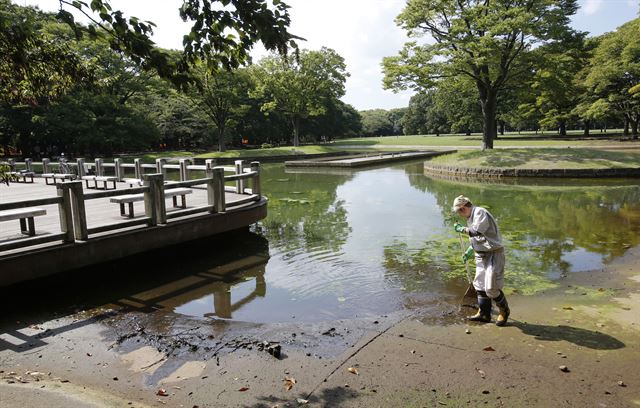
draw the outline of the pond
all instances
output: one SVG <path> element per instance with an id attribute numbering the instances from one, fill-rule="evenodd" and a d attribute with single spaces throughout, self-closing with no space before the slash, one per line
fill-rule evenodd
<path id="1" fill-rule="evenodd" d="M 601 269 L 605 264 L 621 256 L 640 242 L 640 180 L 533 180 L 502 182 L 451 180 L 425 176 L 422 161 L 386 167 L 360 170 L 287 169 L 281 164 L 263 165 L 262 189 L 269 199 L 268 217 L 251 229 L 256 248 L 245 244 L 234 261 L 224 266 L 239 271 L 239 279 L 214 284 L 172 305 L 176 313 L 189 316 L 252 322 L 309 322 L 377 316 L 415 308 L 432 308 L 436 314 L 440 303 L 454 303 L 467 287 L 459 239 L 452 227 L 455 220 L 450 211 L 452 201 L 459 193 L 470 197 L 475 204 L 485 207 L 497 218 L 505 243 L 507 261 L 505 292 L 525 296 L 551 291 L 569 274 Z M 185 267 L 195 274 L 206 268 L 201 260 Z"/>

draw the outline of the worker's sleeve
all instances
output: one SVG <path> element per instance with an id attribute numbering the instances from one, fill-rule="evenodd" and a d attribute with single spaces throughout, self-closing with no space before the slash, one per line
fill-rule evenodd
<path id="1" fill-rule="evenodd" d="M 489 218 L 486 212 L 478 209 L 476 216 L 474 217 L 472 225 L 468 227 L 468 232 L 471 237 L 484 234 L 490 226 Z"/>

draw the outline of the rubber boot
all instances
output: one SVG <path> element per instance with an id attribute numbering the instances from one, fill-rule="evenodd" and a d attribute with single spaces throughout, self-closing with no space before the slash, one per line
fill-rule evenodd
<path id="1" fill-rule="evenodd" d="M 487 323 L 491 321 L 491 311 L 492 305 L 491 298 L 488 297 L 484 291 L 478 291 L 478 303 L 479 307 L 478 311 L 475 315 L 466 317 L 470 321 L 483 322 Z"/>
<path id="2" fill-rule="evenodd" d="M 509 306 L 504 294 L 501 290 L 499 296 L 495 300 L 496 304 L 499 309 L 499 313 L 498 317 L 496 321 L 496 325 L 501 327 L 506 325 L 510 312 Z"/>

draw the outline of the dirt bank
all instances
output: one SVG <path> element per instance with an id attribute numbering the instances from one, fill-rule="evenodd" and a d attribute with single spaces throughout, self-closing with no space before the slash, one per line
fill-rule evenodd
<path id="1" fill-rule="evenodd" d="M 467 324 L 461 319 L 468 310 L 459 311 L 453 300 L 438 305 L 439 315 L 423 308 L 381 317 L 309 324 L 276 324 L 264 325 L 192 319 L 171 315 L 173 331 L 167 332 L 166 325 L 142 311 L 124 313 L 117 308 L 80 311 L 68 316 L 26 322 L 18 313 L 4 316 L 0 339 L 0 405 L 4 407 L 42 406 L 79 407 L 93 406 L 252 407 L 318 406 L 335 407 L 431 407 L 435 406 L 582 407 L 640 407 L 640 248 L 633 248 L 627 255 L 602 270 L 572 274 L 561 282 L 561 288 L 535 297 L 511 296 L 513 318 L 507 327 Z M 279 358 L 273 357 L 275 344 L 282 346 Z"/>

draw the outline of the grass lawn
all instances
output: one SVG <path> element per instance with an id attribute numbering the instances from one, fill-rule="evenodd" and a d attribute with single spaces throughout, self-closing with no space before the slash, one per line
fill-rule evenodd
<path id="1" fill-rule="evenodd" d="M 560 137 L 554 133 L 548 132 L 544 134 L 526 133 L 507 133 L 494 141 L 494 147 L 509 146 L 519 147 L 530 146 L 584 146 L 614 144 L 620 144 L 621 132 L 611 130 L 607 133 L 593 132 L 587 140 L 582 137 L 582 131 L 570 131 L 566 137 Z M 474 134 L 470 135 L 443 135 L 439 136 L 431 135 L 391 136 L 344 139 L 338 140 L 332 145 L 337 146 L 355 146 L 382 147 L 391 145 L 406 146 L 461 146 L 480 147 L 482 140 L 482 134 Z M 634 143 L 640 146 L 640 142 L 626 142 L 623 144 Z"/>
<path id="2" fill-rule="evenodd" d="M 300 154 L 315 154 L 336 152 L 341 151 L 341 149 L 333 146 L 306 145 L 308 146 L 300 146 L 296 147 L 288 146 L 270 148 L 260 149 L 252 149 L 230 150 L 223 152 L 209 152 L 198 155 L 194 157 L 201 158 L 237 157 L 239 158 L 250 157 L 283 156 L 292 156 Z"/>
<path id="3" fill-rule="evenodd" d="M 572 169 L 626 168 L 635 168 L 640 167 L 640 152 L 591 150 L 582 148 L 561 149 L 549 148 L 539 149 L 530 148 L 526 149 L 507 149 L 480 151 L 467 151 L 436 157 L 430 161 L 435 164 L 448 165 L 470 168 L 486 167 L 495 168 L 520 168 L 551 169 L 555 168 Z"/>

